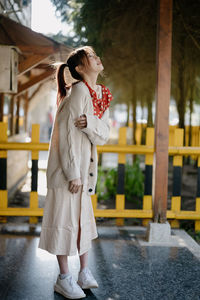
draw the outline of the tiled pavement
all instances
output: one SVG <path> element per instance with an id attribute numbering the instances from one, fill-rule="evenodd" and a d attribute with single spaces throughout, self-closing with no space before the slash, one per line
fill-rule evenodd
<path id="1" fill-rule="evenodd" d="M 194 300 L 200 299 L 200 248 L 183 230 L 172 230 L 173 243 L 164 245 L 147 243 L 144 238 L 146 229 L 142 227 L 122 227 L 98 226 L 99 237 L 93 241 L 93 246 L 89 252 L 89 266 L 93 273 L 99 284 L 99 288 L 86 291 L 87 295 L 85 299 L 112 300 L 116 299 L 127 300 L 143 299 L 147 300 L 163 300 L 167 299 Z M 40 225 L 36 229 L 35 234 L 17 233 L 17 226 L 15 229 L 15 234 L 5 232 L 12 231 L 13 227 L 9 230 L 9 225 L 4 225 L 0 238 L 0 300 L 45 300 L 66 299 L 52 290 L 59 271 L 56 256 L 38 248 Z M 79 261 L 78 256 L 70 257 L 69 262 L 70 269 L 76 279 L 79 268 Z M 24 231 L 20 227 L 18 231 Z"/>

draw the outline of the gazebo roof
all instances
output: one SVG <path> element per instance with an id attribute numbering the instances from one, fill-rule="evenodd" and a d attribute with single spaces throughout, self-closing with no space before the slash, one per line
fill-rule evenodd
<path id="1" fill-rule="evenodd" d="M 72 48 L 65 45 L 61 44 L 46 36 L 42 34 L 35 32 L 29 28 L 14 21 L 0 14 L 0 45 L 8 45 L 17 47 L 20 51 L 19 59 L 18 88 L 18 95 L 25 91 L 34 85 L 50 78 L 54 72 L 54 70 L 51 66 L 52 63 L 56 61 L 65 61 L 67 56 L 72 49 Z"/>

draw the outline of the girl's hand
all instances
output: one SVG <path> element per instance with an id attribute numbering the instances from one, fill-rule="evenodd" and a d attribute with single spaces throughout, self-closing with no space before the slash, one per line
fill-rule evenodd
<path id="1" fill-rule="evenodd" d="M 78 118 L 75 120 L 74 124 L 77 128 L 82 129 L 87 127 L 87 119 L 86 115 L 82 114 L 84 115 L 82 115 Z"/>
<path id="2" fill-rule="evenodd" d="M 76 179 L 75 179 L 69 182 L 69 191 L 72 193 L 77 193 L 81 185 L 82 185 L 81 180 L 80 178 Z"/>

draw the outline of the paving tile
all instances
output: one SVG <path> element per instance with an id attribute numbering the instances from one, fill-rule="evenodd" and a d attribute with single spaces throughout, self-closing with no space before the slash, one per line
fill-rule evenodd
<path id="1" fill-rule="evenodd" d="M 144 231 L 122 227 L 123 228 L 98 226 L 99 237 L 93 241 L 93 246 L 89 253 L 89 265 L 93 273 L 99 284 L 99 288 L 88 290 L 86 299 L 111 300 L 119 299 L 126 300 L 144 299 L 150 300 L 159 299 L 166 300 L 170 299 L 179 300 L 196 300 L 200 299 L 200 260 L 186 247 L 164 246 L 158 245 L 148 246 L 138 241 L 144 236 Z M 53 291 L 53 286 L 59 271 L 56 256 L 38 248 L 39 236 L 0 234 L 0 300 L 39 300 L 66 299 Z M 70 270 L 75 278 L 77 278 L 79 267 L 78 255 L 69 258 L 69 264 Z"/>

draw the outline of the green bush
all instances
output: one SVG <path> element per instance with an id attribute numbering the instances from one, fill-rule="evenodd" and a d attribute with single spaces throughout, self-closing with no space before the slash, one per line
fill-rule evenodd
<path id="1" fill-rule="evenodd" d="M 133 164 L 134 165 L 126 164 L 125 171 L 125 191 L 126 199 L 131 202 L 134 196 L 139 197 L 143 197 L 144 191 L 144 176 L 140 168 L 140 161 L 138 157 L 136 157 L 136 159 Z"/>
<path id="2" fill-rule="evenodd" d="M 127 164 L 125 166 L 125 196 L 127 201 L 130 201 L 135 202 L 135 197 L 143 197 L 144 191 L 144 176 L 141 169 L 140 168 L 140 162 L 139 157 L 136 157 L 135 161 L 134 161 L 133 165 Z M 99 201 L 100 200 L 115 199 L 117 184 L 117 168 L 104 168 L 100 166 L 98 168 L 97 191 Z"/>
<path id="3" fill-rule="evenodd" d="M 97 191 L 98 197 L 99 200 L 114 199 L 115 197 L 116 191 L 117 173 L 117 168 L 104 168 L 100 166 L 98 168 Z"/>

